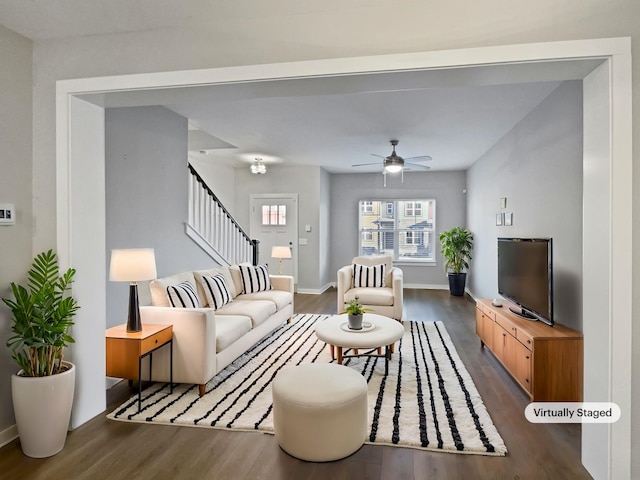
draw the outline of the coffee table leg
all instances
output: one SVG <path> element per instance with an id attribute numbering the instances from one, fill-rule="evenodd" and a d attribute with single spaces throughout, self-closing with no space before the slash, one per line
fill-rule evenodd
<path id="1" fill-rule="evenodd" d="M 343 360 L 343 350 L 341 346 L 337 346 L 337 363 L 341 365 Z"/>
<path id="2" fill-rule="evenodd" d="M 389 375 L 388 374 L 388 369 L 389 361 L 391 357 L 391 347 L 390 345 L 386 345 L 385 348 L 385 376 Z"/>
<path id="3" fill-rule="evenodd" d="M 330 349 L 331 358 L 332 360 L 336 358 L 335 357 L 334 345 L 329 345 Z"/>

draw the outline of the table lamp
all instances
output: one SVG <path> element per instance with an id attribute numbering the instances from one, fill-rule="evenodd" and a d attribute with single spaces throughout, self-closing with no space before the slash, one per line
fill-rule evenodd
<path id="1" fill-rule="evenodd" d="M 282 275 L 282 259 L 292 259 L 291 250 L 289 246 L 272 246 L 271 257 L 279 259 L 279 275 Z"/>
<path id="2" fill-rule="evenodd" d="M 157 275 L 155 262 L 154 249 L 150 248 L 144 248 L 140 249 L 115 249 L 111 251 L 110 274 L 110 281 L 125 281 L 130 282 L 129 295 L 129 309 L 127 325 L 127 332 L 138 332 L 142 330 L 139 309 L 137 281 L 142 281 L 155 279 Z"/>

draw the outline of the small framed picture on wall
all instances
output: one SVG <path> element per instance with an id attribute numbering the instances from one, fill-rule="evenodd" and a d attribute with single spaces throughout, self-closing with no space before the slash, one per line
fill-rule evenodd
<path id="1" fill-rule="evenodd" d="M 513 213 L 511 212 L 509 212 L 504 214 L 504 225 L 507 226 L 512 226 L 513 222 Z"/>
<path id="2" fill-rule="evenodd" d="M 503 214 L 501 213 L 497 213 L 496 216 L 496 226 L 502 226 L 503 224 Z"/>

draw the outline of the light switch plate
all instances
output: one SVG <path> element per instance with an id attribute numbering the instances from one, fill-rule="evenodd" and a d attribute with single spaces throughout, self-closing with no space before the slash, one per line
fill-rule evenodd
<path id="1" fill-rule="evenodd" d="M 0 225 L 15 225 L 15 209 L 14 204 L 0 204 Z"/>
<path id="2" fill-rule="evenodd" d="M 299 245 L 307 245 L 307 238 L 299 238 Z"/>

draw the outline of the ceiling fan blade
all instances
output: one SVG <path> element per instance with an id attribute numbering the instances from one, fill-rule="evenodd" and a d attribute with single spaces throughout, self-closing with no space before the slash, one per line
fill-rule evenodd
<path id="1" fill-rule="evenodd" d="M 419 169 L 424 170 L 429 170 L 431 167 L 425 165 L 421 165 L 412 163 L 405 163 L 405 170 L 412 170 L 414 169 L 410 167 L 406 167 L 406 165 L 410 165 L 418 168 L 415 170 Z"/>
<path id="2" fill-rule="evenodd" d="M 380 155 L 372 153 L 371 154 L 371 155 L 376 157 L 383 158 L 383 159 L 387 157 Z"/>
<path id="3" fill-rule="evenodd" d="M 405 158 L 405 161 L 428 161 L 432 160 L 432 157 L 427 155 L 422 155 L 424 156 L 417 156 Z"/>
<path id="4" fill-rule="evenodd" d="M 380 165 L 380 163 L 378 162 L 371 162 L 373 163 L 369 163 L 353 164 L 352 167 L 368 166 L 373 165 Z"/>

